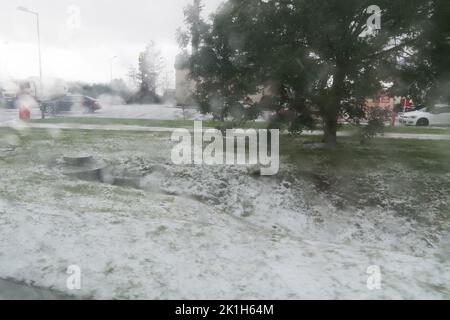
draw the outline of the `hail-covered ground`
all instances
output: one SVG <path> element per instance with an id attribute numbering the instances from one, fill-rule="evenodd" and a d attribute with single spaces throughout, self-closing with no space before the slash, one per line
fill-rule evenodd
<path id="1" fill-rule="evenodd" d="M 399 160 L 390 157 L 356 161 L 355 157 L 368 157 L 364 152 L 371 147 L 355 147 L 349 156 L 346 150 L 330 154 L 319 145 L 306 143 L 295 152 L 285 152 L 279 174 L 273 177 L 260 177 L 250 174 L 248 168 L 227 166 L 176 166 L 169 161 L 172 144 L 168 135 L 130 132 L 15 130 L 0 129 L 0 278 L 82 298 L 107 299 L 311 299 L 363 299 L 450 298 L 449 237 L 450 174 L 441 159 L 431 158 L 421 151 L 429 142 L 417 142 L 416 162 L 399 155 L 410 150 L 410 143 L 404 142 L 392 148 L 398 148 Z M 102 165 L 107 166 L 115 176 L 140 180 L 140 188 L 113 185 L 79 180 L 63 175 L 61 159 L 63 155 L 90 154 Z M 67 268 L 73 264 L 81 268 L 81 290 L 70 291 L 67 287 Z M 379 266 L 381 273 L 381 288 L 373 290 L 373 272 Z M 448 156 L 448 142 L 435 142 L 435 148 L 445 148 L 443 154 Z"/>

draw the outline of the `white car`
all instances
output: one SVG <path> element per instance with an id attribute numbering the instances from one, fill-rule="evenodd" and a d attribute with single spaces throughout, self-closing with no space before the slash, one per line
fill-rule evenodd
<path id="1" fill-rule="evenodd" d="M 433 109 L 429 110 L 428 108 L 403 114 L 400 118 L 400 123 L 409 126 L 450 126 L 450 105 L 436 105 Z"/>
<path id="2" fill-rule="evenodd" d="M 414 107 L 410 107 L 406 109 L 406 111 L 398 113 L 399 122 L 402 124 L 406 123 L 405 122 L 405 118 L 409 113 L 418 111 L 422 111 L 426 110 L 426 107 L 424 106 L 416 106 Z"/>

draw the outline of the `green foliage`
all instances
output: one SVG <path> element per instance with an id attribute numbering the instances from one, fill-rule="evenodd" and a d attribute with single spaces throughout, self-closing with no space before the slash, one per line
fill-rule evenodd
<path id="1" fill-rule="evenodd" d="M 422 21 L 420 25 L 421 32 L 417 42 L 407 49 L 409 50 L 404 50 L 400 56 L 402 62 L 399 66 L 397 85 L 397 92 L 398 94 L 411 96 L 417 104 L 432 105 L 436 103 L 450 103 L 450 97 L 450 2 L 447 0 L 434 0 L 428 2 L 428 13 L 429 19 Z"/>
<path id="2" fill-rule="evenodd" d="M 358 124 L 360 141 L 361 144 L 364 144 L 375 137 L 375 136 L 383 131 L 385 125 L 384 124 L 386 120 L 389 120 L 390 112 L 383 108 L 366 108 L 366 114 L 367 124 L 362 126 L 359 122 Z"/>
<path id="3" fill-rule="evenodd" d="M 287 120 L 294 131 L 314 125 L 314 115 L 319 112 L 325 131 L 324 141 L 332 143 L 336 142 L 337 117 L 344 114 L 353 119 L 359 119 L 365 116 L 364 99 L 375 95 L 382 87 L 381 81 L 395 80 L 393 70 L 399 69 L 399 54 L 420 40 L 423 36 L 423 28 L 431 12 L 431 3 L 417 0 L 377 1 L 381 9 L 381 29 L 367 33 L 367 21 L 370 16 L 366 9 L 373 3 L 366 0 L 349 0 L 344 2 L 337 0 L 285 0 L 273 1 L 251 0 L 246 1 L 228 0 L 213 16 L 209 23 L 187 20 L 192 25 L 202 25 L 202 28 L 191 28 L 200 34 L 197 50 L 193 52 L 189 63 L 192 77 L 197 83 L 196 98 L 203 112 L 212 113 L 217 120 L 229 117 L 255 117 L 263 110 L 270 110 L 278 114 L 287 107 L 295 115 Z M 267 95 L 268 99 L 251 98 L 256 94 Z"/>

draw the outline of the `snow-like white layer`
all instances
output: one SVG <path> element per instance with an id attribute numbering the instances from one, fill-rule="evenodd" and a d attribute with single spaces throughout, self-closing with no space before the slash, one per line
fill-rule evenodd
<path id="1" fill-rule="evenodd" d="M 396 205 L 416 204 L 410 195 L 389 195 L 405 181 L 391 180 L 392 186 L 383 184 L 388 178 L 386 174 L 375 172 L 363 178 L 361 183 L 375 184 L 378 193 L 372 201 L 378 205 L 371 207 L 367 204 L 336 206 L 337 194 L 331 190 L 318 191 L 312 182 L 298 175 L 285 162 L 277 178 L 255 178 L 248 175 L 245 168 L 172 166 L 168 160 L 170 148 L 168 138 L 136 139 L 136 134 L 84 141 L 83 135 L 67 146 L 64 140 L 43 140 L 21 147 L 13 158 L 7 158 L 1 166 L 0 205 L 0 278 L 12 279 L 78 296 L 95 298 L 182 299 L 310 299 L 449 298 L 450 273 L 448 259 L 448 240 L 442 230 L 449 217 L 440 218 L 438 207 L 449 203 L 448 194 L 438 195 L 427 204 L 429 210 L 416 220 L 396 214 Z M 59 172 L 56 160 L 68 152 L 93 154 L 109 163 L 116 174 L 134 176 L 143 175 L 144 190 L 128 189 L 68 179 Z M 82 290 L 74 292 L 66 289 L 67 269 L 71 265 L 79 265 L 82 271 Z M 367 267 L 378 264 L 382 271 L 382 290 L 372 291 L 367 288 Z"/>

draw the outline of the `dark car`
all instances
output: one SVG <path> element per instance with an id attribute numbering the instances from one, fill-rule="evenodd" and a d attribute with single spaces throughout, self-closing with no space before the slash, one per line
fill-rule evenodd
<path id="1" fill-rule="evenodd" d="M 47 113 L 54 114 L 73 111 L 80 111 L 84 112 L 93 113 L 98 110 L 102 107 L 98 100 L 88 96 L 76 95 L 67 95 L 60 98 L 54 99 L 43 103 L 44 106 Z"/>
<path id="2" fill-rule="evenodd" d="M 0 92 L 0 107 L 11 109 L 15 108 L 15 104 L 16 96 L 14 95 L 2 92 Z"/>

